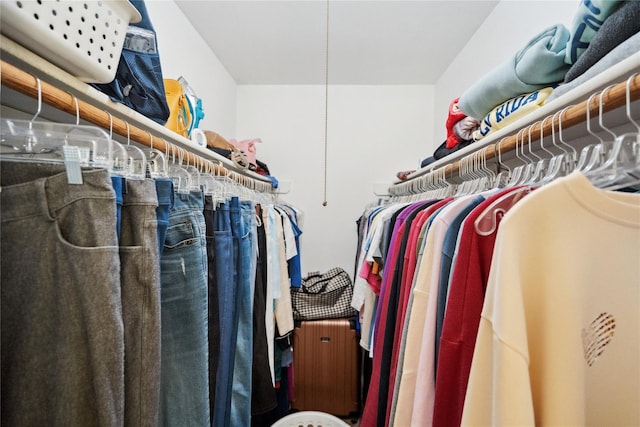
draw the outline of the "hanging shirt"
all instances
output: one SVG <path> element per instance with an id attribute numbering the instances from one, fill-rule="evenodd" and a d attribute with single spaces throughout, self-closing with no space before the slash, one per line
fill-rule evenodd
<path id="1" fill-rule="evenodd" d="M 376 310 L 374 328 L 374 356 L 368 394 L 363 413 L 362 422 L 363 425 L 376 425 L 378 416 L 378 399 L 382 365 L 381 361 L 382 351 L 375 346 L 384 345 L 384 336 L 388 306 L 388 296 L 391 289 L 391 280 L 399 250 L 399 246 L 398 242 L 400 238 L 397 233 L 404 222 L 404 219 L 421 205 L 418 203 L 407 207 L 398 213 L 391 236 L 387 259 L 384 270 L 382 284 L 380 291 L 380 298 L 378 302 L 378 309 Z"/>
<path id="2" fill-rule="evenodd" d="M 465 219 L 461 227 L 456 258 L 451 276 L 437 362 L 433 425 L 440 427 L 448 426 L 455 427 L 460 425 L 464 400 L 475 342 L 491 261 L 496 236 L 501 216 L 497 211 L 488 211 L 491 205 L 508 194 L 519 193 L 529 193 L 520 187 L 514 187 L 502 191 L 479 204 Z M 494 222 L 484 229 L 478 230 L 475 223 L 480 215 L 488 215 Z"/>
<path id="3" fill-rule="evenodd" d="M 498 232 L 464 405 L 462 425 L 596 425 L 619 426 L 640 425 L 640 334 L 638 328 L 640 324 L 640 199 L 638 195 L 597 189 L 578 171 L 534 191 L 505 215 Z"/>
<path id="4" fill-rule="evenodd" d="M 442 254 L 442 249 L 447 233 L 451 226 L 455 226 L 458 220 L 458 215 L 462 212 L 466 215 L 470 210 L 483 200 L 482 196 L 473 195 L 461 197 L 445 207 L 433 222 L 431 232 L 437 232 L 437 245 L 435 249 L 439 254 L 434 259 L 431 270 L 428 301 L 423 329 L 418 335 L 421 342 L 419 360 L 416 372 L 416 384 L 411 422 L 411 426 L 418 426 L 431 425 L 432 419 L 435 394 L 435 375 L 434 368 L 435 348 L 434 343 L 436 327 L 436 318 L 439 283 L 441 274 Z"/>
<path id="5" fill-rule="evenodd" d="M 440 216 L 449 209 L 461 209 L 465 202 L 466 198 L 459 198 L 439 209 L 433 218 L 426 236 L 425 245 L 422 261 L 416 272 L 417 276 L 415 285 L 412 292 L 412 305 L 410 313 L 405 321 L 408 321 L 401 383 L 397 401 L 396 418 L 394 424 L 400 426 L 410 426 L 415 390 L 416 392 L 416 375 L 422 340 L 422 332 L 424 328 L 430 294 L 430 288 L 433 281 L 431 277 L 439 263 L 441 243 L 446 230 L 445 226 L 436 224 L 442 223 Z"/>
<path id="6" fill-rule="evenodd" d="M 402 378 L 402 368 L 405 356 L 408 325 L 408 321 L 413 305 L 413 291 L 416 285 L 419 271 L 419 267 L 422 263 L 424 252 L 425 242 L 424 238 L 430 222 L 441 208 L 453 200 L 453 197 L 440 201 L 430 206 L 423 211 L 424 219 L 419 227 L 416 243 L 416 263 L 414 271 L 411 277 L 411 287 L 409 290 L 408 300 L 404 309 L 402 330 L 399 345 L 397 351 L 397 359 L 395 362 L 396 366 L 394 370 L 395 376 L 393 388 L 393 393 L 389 415 L 389 419 L 390 425 L 393 425 L 398 404 L 398 399 Z M 409 358 L 413 355 L 410 349 Z"/>

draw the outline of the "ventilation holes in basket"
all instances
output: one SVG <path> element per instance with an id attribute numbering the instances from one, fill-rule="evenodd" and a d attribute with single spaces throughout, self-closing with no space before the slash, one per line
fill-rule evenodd
<path id="1" fill-rule="evenodd" d="M 16 4 L 18 8 L 22 8 L 23 6 L 22 2 L 18 1 L 17 0 Z"/>

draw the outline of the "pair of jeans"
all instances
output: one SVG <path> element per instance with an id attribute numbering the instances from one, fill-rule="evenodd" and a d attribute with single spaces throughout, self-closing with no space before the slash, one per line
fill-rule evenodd
<path id="1" fill-rule="evenodd" d="M 158 205 L 156 212 L 158 227 L 157 232 L 158 238 L 159 256 L 162 256 L 164 245 L 166 235 L 169 223 L 169 215 L 174 203 L 174 191 L 173 182 L 171 179 L 163 178 L 156 178 L 155 180 L 156 192 L 158 201 Z"/>
<path id="2" fill-rule="evenodd" d="M 156 427 L 160 401 L 160 322 L 160 268 L 158 250 L 157 223 L 156 210 L 158 206 L 155 182 L 149 179 L 141 180 L 127 179 L 123 180 L 120 237 L 119 243 L 120 249 L 122 310 L 124 327 L 125 359 L 125 426 L 135 427 L 142 426 Z"/>
<path id="3" fill-rule="evenodd" d="M 213 426 L 230 426 L 230 421 L 232 386 L 238 324 L 237 317 L 236 278 L 237 274 L 236 261 L 238 257 L 238 241 L 233 236 L 231 222 L 231 204 L 237 204 L 237 199 L 220 204 L 214 211 L 213 225 L 214 229 L 213 235 L 214 239 L 217 290 L 219 302 L 218 310 L 219 322 L 219 351 L 217 357 L 215 392 L 215 397 L 213 407 Z"/>
<path id="4" fill-rule="evenodd" d="M 161 395 L 160 426 L 207 426 L 210 422 L 209 413 L 208 353 L 207 326 L 207 262 L 203 194 L 199 192 L 184 193 L 175 192 L 174 204 L 169 216 L 169 226 L 166 235 L 161 263 L 162 356 L 161 363 Z"/>
<path id="5" fill-rule="evenodd" d="M 116 232 L 116 208 L 115 195 L 108 172 L 104 170 L 84 170 L 82 174 L 83 184 L 68 184 L 64 166 L 21 162 L 3 162 L 0 166 L 0 190 L 1 224 L 0 230 L 1 284 L 1 363 L 2 391 L 1 424 L 8 427 L 37 425 L 58 426 L 100 426 L 124 424 L 124 334 L 121 303 L 119 247 Z"/>
<path id="6" fill-rule="evenodd" d="M 231 216 L 233 237 L 238 240 L 237 285 L 237 314 L 238 322 L 235 359 L 233 374 L 231 410 L 231 426 L 251 426 L 252 371 L 253 351 L 253 307 L 255 287 L 255 278 L 257 263 L 257 239 L 254 202 L 234 199 L 232 203 Z M 237 207 L 233 203 L 237 202 Z"/>

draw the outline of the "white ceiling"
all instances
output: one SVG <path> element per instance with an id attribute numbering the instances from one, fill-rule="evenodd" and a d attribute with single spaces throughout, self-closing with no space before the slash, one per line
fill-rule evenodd
<path id="1" fill-rule="evenodd" d="M 329 84 L 356 84 L 371 85 L 394 84 L 434 84 L 500 0 L 417 0 L 411 1 L 395 0 L 377 1 L 355 0 L 330 0 L 329 7 Z M 325 84 L 325 60 L 327 1 L 321 0 L 271 1 L 221 0 L 176 0 L 177 4 L 238 84 Z"/>

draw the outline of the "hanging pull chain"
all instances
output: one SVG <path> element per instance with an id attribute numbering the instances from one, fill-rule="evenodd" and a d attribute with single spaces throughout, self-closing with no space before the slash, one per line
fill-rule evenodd
<path id="1" fill-rule="evenodd" d="M 328 155 L 328 103 L 329 81 L 329 0 L 326 1 L 326 34 L 325 57 L 325 100 L 324 123 L 324 185 L 323 189 L 324 195 L 322 206 L 326 207 L 328 203 L 327 200 L 327 195 Z"/>

